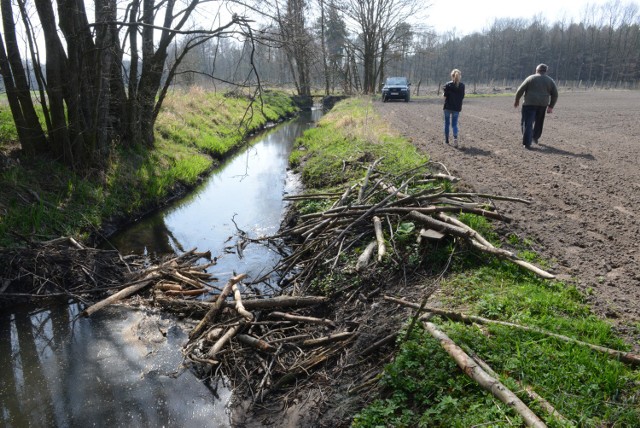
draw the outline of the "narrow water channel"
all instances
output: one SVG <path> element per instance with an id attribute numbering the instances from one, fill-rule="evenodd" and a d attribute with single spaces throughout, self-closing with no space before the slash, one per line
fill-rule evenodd
<path id="1" fill-rule="evenodd" d="M 294 191 L 298 184 L 296 179 L 287 172 L 288 161 L 295 139 L 321 116 L 321 109 L 314 109 L 285 124 L 279 125 L 261 134 L 250 143 L 250 147 L 230 159 L 188 196 L 169 207 L 146 218 L 110 238 L 110 243 L 122 253 L 151 254 L 180 253 L 195 248 L 199 251 L 211 251 L 212 256 L 218 259 L 214 271 L 222 284 L 235 273 L 247 273 L 249 281 L 263 276 L 278 262 L 279 255 L 265 246 L 251 245 L 239 253 L 236 247 L 239 229 L 253 238 L 275 234 L 279 228 L 285 205 L 282 196 Z"/>
<path id="2" fill-rule="evenodd" d="M 182 366 L 181 349 L 186 340 L 186 333 L 174 319 L 148 309 L 136 311 L 120 307 L 111 307 L 87 319 L 77 317 L 81 309 L 77 304 L 32 312 L 19 310 L 0 314 L 0 426 L 15 427 L 31 426 L 36 427 L 230 427 L 226 408 L 231 392 L 219 388 L 214 392 Z M 296 190 L 297 184 L 287 171 L 288 158 L 295 140 L 321 116 L 320 109 L 303 113 L 297 118 L 260 134 L 242 151 L 223 165 L 190 195 L 161 211 L 144 219 L 109 239 L 109 244 L 123 253 L 152 254 L 178 253 L 195 248 L 199 251 L 209 251 L 219 261 L 212 269 L 222 284 L 234 273 L 246 273 L 250 281 L 261 277 L 276 265 L 279 255 L 265 246 L 251 245 L 239 252 L 235 246 L 238 229 L 253 237 L 274 234 L 279 227 L 285 207 L 283 195 Z"/>

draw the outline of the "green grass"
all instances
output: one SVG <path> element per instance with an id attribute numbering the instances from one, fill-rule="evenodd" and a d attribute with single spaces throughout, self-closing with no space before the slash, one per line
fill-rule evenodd
<path id="1" fill-rule="evenodd" d="M 547 335 L 497 325 L 465 324 L 435 318 L 434 322 L 458 344 L 472 351 L 490 365 L 504 384 L 513 391 L 550 426 L 611 427 L 640 426 L 640 371 L 584 346 L 565 342 Z M 405 272 L 422 267 L 425 274 L 440 275 L 445 268 L 448 274 L 440 281 L 439 305 L 454 311 L 538 328 L 593 344 L 620 350 L 629 349 L 606 320 L 600 319 L 593 314 L 584 297 L 576 288 L 563 282 L 543 280 L 515 264 L 497 259 L 452 241 L 426 252 L 415 244 L 416 225 L 404 220 L 395 229 L 395 257 L 403 261 Z M 500 427 L 523 426 L 523 421 L 515 412 L 466 376 L 453 360 L 418 323 L 418 328 L 404 334 L 393 360 L 379 376 L 381 395 L 354 417 L 352 427 Z M 392 176 L 426 162 L 429 157 L 418 152 L 373 113 L 369 99 L 358 98 L 341 102 L 322 119 L 318 127 L 305 132 L 290 160 L 301 172 L 308 192 L 339 191 L 365 176 L 365 167 L 378 158 L 384 158 L 378 168 Z M 313 289 L 324 294 L 330 294 L 353 285 L 359 279 L 338 272 L 320 274 L 312 283 Z M 473 228 L 495 245 L 500 246 L 501 238 L 486 218 L 465 213 L 458 218 Z M 531 250 L 531 241 L 513 236 L 501 237 L 522 258 L 544 268 L 548 263 Z M 548 415 L 539 404 L 523 393 L 523 386 L 530 387 L 555 407 L 570 422 L 565 422 Z M 297 205 L 303 214 L 326 209 L 326 202 L 308 201 Z"/>
<path id="2" fill-rule="evenodd" d="M 384 158 L 379 167 L 382 171 L 390 174 L 397 173 L 416 167 L 428 161 L 428 156 L 418 153 L 417 149 L 399 136 L 392 134 L 386 125 L 377 120 L 373 111 L 370 98 L 352 98 L 339 103 L 325 116 L 320 121 L 317 127 L 309 130 L 298 140 L 297 149 L 290 155 L 290 162 L 294 167 L 298 166 L 304 161 L 302 172 L 303 183 L 309 188 L 325 188 L 352 181 L 363 177 L 364 168 L 377 159 Z"/>
<path id="3" fill-rule="evenodd" d="M 0 101 L 0 148 L 6 142 L 12 142 L 17 140 L 17 132 L 13 120 L 10 109 L 6 100 L 6 97 L 3 97 Z"/>
<path id="4" fill-rule="evenodd" d="M 550 426 L 640 426 L 640 372 L 601 353 L 545 335 L 497 325 L 470 325 L 444 320 L 435 320 L 453 341 L 479 356 L 497 372 L 501 381 L 508 387 Z M 402 344 L 394 362 L 386 367 L 381 377 L 384 395 L 355 417 L 353 427 L 394 426 L 466 427 L 488 423 L 496 427 L 521 426 L 522 422 L 514 412 L 466 376 L 433 338 L 419 328 Z M 447 309 L 463 307 L 465 313 L 537 327 L 594 344 L 622 350 L 628 349 L 616 335 L 609 324 L 592 315 L 579 293 L 575 289 L 560 282 L 548 282 L 501 262 L 495 261 L 487 265 L 453 276 L 442 285 Z M 522 392 L 522 385 L 531 387 L 555 407 L 571 424 L 564 423 L 550 416 L 535 402 Z"/>
<path id="5" fill-rule="evenodd" d="M 157 121 L 155 146 L 151 151 L 139 146 L 117 149 L 111 155 L 108 170 L 96 177 L 81 177 L 55 162 L 44 159 L 26 159 L 0 171 L 0 246 L 14 245 L 18 239 L 15 234 L 33 239 L 49 239 L 59 236 L 72 236 L 82 240 L 99 229 L 105 220 L 131 217 L 161 203 L 175 191 L 177 186 L 192 187 L 222 158 L 242 145 L 247 134 L 261 127 L 268 122 L 293 114 L 296 110 L 289 96 L 282 93 L 270 92 L 265 95 L 263 109 L 255 106 L 250 110 L 248 97 L 231 97 L 195 89 L 188 92 L 174 92 L 167 99 Z M 0 104 L 2 147 L 15 140 L 15 128 L 4 104 Z"/>

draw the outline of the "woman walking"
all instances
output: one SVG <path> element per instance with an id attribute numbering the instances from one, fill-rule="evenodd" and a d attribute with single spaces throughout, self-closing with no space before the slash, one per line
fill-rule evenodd
<path id="1" fill-rule="evenodd" d="M 462 108 L 462 105 L 465 94 L 465 85 L 461 81 L 461 72 L 457 69 L 453 69 L 451 72 L 451 76 L 452 80 L 446 83 L 443 90 L 444 100 L 444 127 L 445 143 L 449 145 L 450 126 L 453 131 L 453 146 L 458 147 L 458 134 L 459 136 L 458 122 L 459 114 Z"/>

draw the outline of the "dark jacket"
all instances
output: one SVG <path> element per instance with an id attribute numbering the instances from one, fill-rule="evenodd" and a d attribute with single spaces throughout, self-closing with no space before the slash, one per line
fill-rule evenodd
<path id="1" fill-rule="evenodd" d="M 445 84 L 443 91 L 445 99 L 443 110 L 450 110 L 460 112 L 462 108 L 462 104 L 465 94 L 465 87 L 464 83 L 460 82 L 457 87 L 453 81 L 450 81 Z"/>
<path id="2" fill-rule="evenodd" d="M 558 99 L 558 90 L 555 81 L 545 74 L 535 74 L 526 78 L 517 90 L 515 98 L 518 102 L 524 93 L 524 100 L 523 105 L 540 106 L 555 108 L 554 107 Z"/>

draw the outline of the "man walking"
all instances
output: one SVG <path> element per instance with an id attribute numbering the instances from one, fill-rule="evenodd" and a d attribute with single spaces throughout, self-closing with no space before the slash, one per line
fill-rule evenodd
<path id="1" fill-rule="evenodd" d="M 539 64 L 536 68 L 536 74 L 531 75 L 524 80 L 517 90 L 515 97 L 514 108 L 518 108 L 520 99 L 524 94 L 524 100 L 521 113 L 521 124 L 523 136 L 523 145 L 526 149 L 530 149 L 532 142 L 537 143 L 542 133 L 545 115 L 547 113 L 552 113 L 558 98 L 558 92 L 556 84 L 553 79 L 546 75 L 548 68 L 547 64 Z"/>

